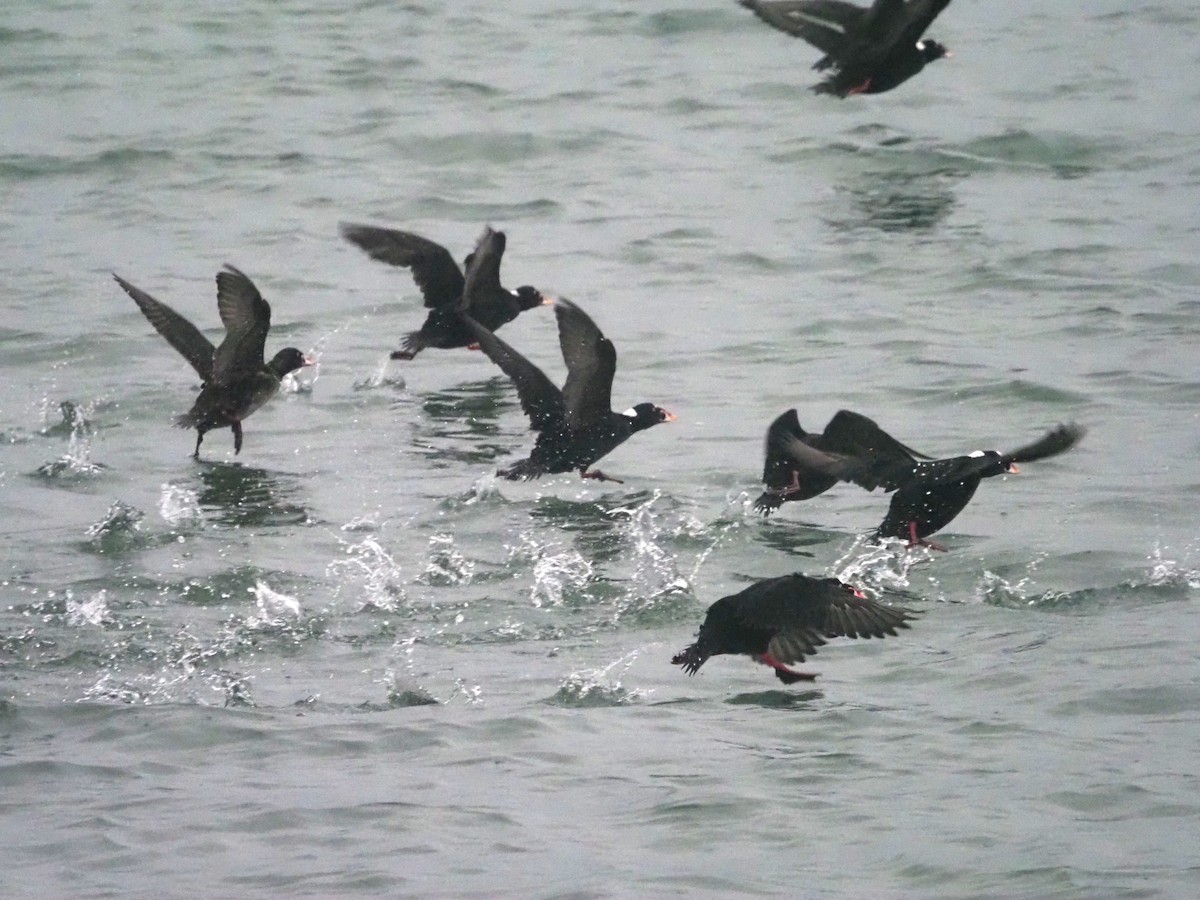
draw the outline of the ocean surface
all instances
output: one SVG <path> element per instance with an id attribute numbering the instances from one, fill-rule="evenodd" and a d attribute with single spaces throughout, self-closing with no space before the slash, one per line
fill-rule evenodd
<path id="1" fill-rule="evenodd" d="M 813 95 L 815 50 L 768 28 L 735 3 L 513 1 L 502 4 L 13 0 L 0 21 L 0 856 L 2 897 L 704 896 L 1144 898 L 1200 895 L 1200 416 L 1200 8 L 1191 0 L 955 1 L 929 31 L 956 53 L 890 94 L 839 101 Z M 433 237 L 462 259 L 487 223 L 508 233 L 503 279 L 574 299 L 618 348 L 615 408 L 652 400 L 679 420 L 635 436 L 601 463 L 623 485 L 559 476 L 513 484 L 494 475 L 533 446 L 512 386 L 480 352 L 430 350 L 408 364 L 387 357 L 425 316 L 410 273 L 375 262 L 337 235 L 340 220 L 391 225 Z M 949 553 L 866 543 L 888 500 L 845 484 L 766 520 L 755 514 L 766 424 L 790 406 L 816 431 L 841 407 L 869 414 L 900 440 L 935 456 L 1023 445 L 1061 421 L 1089 427 L 1078 449 L 990 481 L 940 537 Z M 709 604 L 755 580 L 795 571 L 836 575 L 921 615 L 911 630 L 882 641 L 834 640 L 806 664 L 820 680 L 787 688 L 746 657 L 715 657 L 690 679 L 669 658 L 692 640 Z M 239 457 L 228 430 L 211 432 L 196 463 L 193 434 L 170 426 L 194 399 L 198 379 L 111 279 L 115 271 L 220 338 L 213 275 L 228 261 L 250 274 L 274 308 L 268 353 L 291 343 L 321 359 L 248 420 Z M 501 333 L 558 381 L 564 372 L 552 313 L 533 310 Z"/>

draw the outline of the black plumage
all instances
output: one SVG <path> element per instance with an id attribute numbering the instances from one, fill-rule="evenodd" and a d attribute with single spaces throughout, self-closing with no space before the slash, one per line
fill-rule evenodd
<path id="1" fill-rule="evenodd" d="M 946 548 L 924 539 L 948 525 L 968 504 L 983 478 L 1020 471 L 1016 464 L 1055 456 L 1075 446 L 1087 431 L 1080 425 L 1068 424 L 1055 427 L 1033 443 L 1005 454 L 995 450 L 977 451 L 968 455 L 938 460 L 905 462 L 877 453 L 846 455 L 824 453 L 798 440 L 789 441 L 790 452 L 811 470 L 825 476 L 852 482 L 868 490 L 878 487 L 894 494 L 887 514 L 875 533 L 876 538 L 893 537 L 908 539 L 910 547 L 918 544 L 941 550 Z"/>
<path id="2" fill-rule="evenodd" d="M 486 247 L 487 264 L 478 270 L 476 287 L 467 305 L 464 301 L 464 274 L 445 247 L 414 233 L 367 225 L 341 223 L 341 234 L 375 259 L 395 266 L 409 268 L 429 310 L 426 320 L 420 329 L 406 334 L 401 349 L 391 352 L 391 358 L 410 360 L 426 347 L 445 349 L 472 346 L 476 341 L 460 315 L 464 309 L 478 322 L 493 331 L 516 318 L 522 312 L 550 302 L 551 298 L 527 284 L 509 291 L 500 282 L 500 262 L 506 246 L 505 234 L 487 227 L 479 239 L 476 250 L 464 260 L 464 269 L 469 267 L 474 256 Z"/>
<path id="3" fill-rule="evenodd" d="M 794 671 L 787 664 L 801 662 L 833 637 L 878 638 L 897 635 L 897 629 L 906 629 L 916 613 L 904 608 L 887 606 L 869 599 L 853 587 L 831 577 L 813 577 L 798 573 L 756 582 L 739 593 L 721 598 L 710 606 L 695 642 L 673 657 L 671 663 L 681 665 L 689 675 L 695 674 L 709 657 L 724 654 L 744 654 L 774 669 L 777 677 L 786 684 L 815 679 L 815 674 Z"/>
<path id="4" fill-rule="evenodd" d="M 873 453 L 902 463 L 930 458 L 902 444 L 885 432 L 869 417 L 847 410 L 840 410 L 830 420 L 822 433 L 808 433 L 802 428 L 795 408 L 782 414 L 769 425 L 765 441 L 765 461 L 762 479 L 767 488 L 755 501 L 755 509 L 768 514 L 786 502 L 810 499 L 830 489 L 839 479 L 811 468 L 790 451 L 791 443 L 796 440 L 823 452 L 850 455 Z"/>
<path id="5" fill-rule="evenodd" d="M 927 63 L 952 54 L 941 43 L 921 37 L 935 19 L 948 5 L 949 0 L 875 0 L 870 7 L 860 7 L 842 0 L 739 0 L 742 4 L 771 26 L 812 44 L 824 54 L 812 67 L 818 71 L 832 70 L 831 74 L 813 88 L 815 92 L 842 97 L 861 93 L 874 94 L 891 90 L 921 71 Z"/>
<path id="6" fill-rule="evenodd" d="M 247 275 L 230 265 L 217 274 L 218 311 L 227 333 L 217 348 L 185 317 L 115 274 L 114 279 L 132 297 L 151 324 L 193 367 L 204 384 L 191 410 L 174 420 L 179 428 L 196 428 L 198 435 L 193 457 L 199 459 L 199 450 L 205 433 L 214 428 L 229 427 L 233 430 L 235 453 L 240 453 L 243 439 L 242 421 L 277 393 L 283 376 L 315 361 L 292 346 L 281 350 L 269 361 L 264 362 L 265 341 L 270 327 L 271 308 Z"/>
<path id="7" fill-rule="evenodd" d="M 550 474 L 578 470 L 583 478 L 619 481 L 589 467 L 637 432 L 674 419 L 674 415 L 651 403 L 640 403 L 622 414 L 611 411 L 611 393 L 617 359 L 615 347 L 579 307 L 565 299 L 554 300 L 560 344 L 568 375 L 561 391 L 539 368 L 470 316 L 463 317 L 482 349 L 515 383 L 521 405 L 539 435 L 530 456 L 497 474 L 510 479 L 531 479 Z M 484 252 L 478 250 L 467 272 L 466 293 L 472 306 L 476 270 L 489 264 Z"/>

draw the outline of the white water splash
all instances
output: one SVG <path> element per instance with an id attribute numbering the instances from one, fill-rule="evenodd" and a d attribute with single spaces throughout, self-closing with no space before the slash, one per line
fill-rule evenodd
<path id="1" fill-rule="evenodd" d="M 182 485 L 165 483 L 161 486 L 158 504 L 159 515 L 172 526 L 183 526 L 196 524 L 202 521 L 202 513 L 197 492 Z"/>
<path id="2" fill-rule="evenodd" d="M 64 425 L 70 428 L 67 453 L 55 461 L 44 464 L 37 469 L 38 473 L 47 477 L 77 476 L 81 475 L 90 476 L 100 473 L 104 467 L 91 461 L 92 440 L 93 434 L 90 419 L 95 407 L 95 402 L 78 407 L 65 401 L 59 406 Z M 46 408 L 48 400 L 44 402 L 43 418 L 48 418 L 49 414 Z"/>
<path id="3" fill-rule="evenodd" d="M 1152 565 L 1149 577 L 1150 586 L 1165 586 L 1185 584 L 1191 589 L 1200 589 L 1200 572 L 1188 568 L 1174 559 L 1165 557 L 1162 546 L 1156 544 L 1154 550 L 1148 558 Z"/>
<path id="4" fill-rule="evenodd" d="M 69 589 L 65 596 L 65 606 L 68 624 L 74 626 L 92 625 L 97 626 L 103 625 L 111 618 L 105 590 L 100 590 L 84 600 L 76 600 Z"/>
<path id="5" fill-rule="evenodd" d="M 571 673 L 564 680 L 551 701 L 558 705 L 577 707 L 617 706 L 640 702 L 650 696 L 652 691 L 644 689 L 625 689 L 621 679 L 641 653 L 641 648 L 628 653 L 602 668 Z M 614 669 L 618 670 L 616 678 L 612 674 Z"/>
<path id="6" fill-rule="evenodd" d="M 832 569 L 834 576 L 857 587 L 873 591 L 876 595 L 891 591 L 903 591 L 912 585 L 911 574 L 915 568 L 932 562 L 936 552 L 926 547 L 909 548 L 904 540 L 886 539 L 880 542 L 866 536 L 860 536 L 855 540 L 846 553 L 833 564 Z"/>
<path id="7" fill-rule="evenodd" d="M 103 518 L 89 526 L 86 533 L 90 537 L 95 540 L 101 540 L 107 537 L 132 534 L 140 528 L 140 522 L 145 517 L 142 511 L 117 499 L 110 505 Z"/>
<path id="8" fill-rule="evenodd" d="M 248 589 L 256 597 L 256 604 L 259 611 L 259 617 L 250 621 L 268 625 L 281 626 L 300 619 L 302 614 L 299 599 L 273 590 L 264 580 L 258 580 L 253 588 Z"/>
<path id="9" fill-rule="evenodd" d="M 430 539 L 427 565 L 419 579 L 429 584 L 445 585 L 466 584 L 470 583 L 475 565 L 455 548 L 452 534 L 435 534 Z"/>
<path id="10" fill-rule="evenodd" d="M 379 527 L 379 523 L 375 517 L 370 515 L 365 515 L 351 520 L 341 526 L 341 531 L 351 533 L 371 533 L 377 531 Z"/>
<path id="11" fill-rule="evenodd" d="M 576 550 L 570 549 L 559 553 L 544 553 L 535 562 L 533 568 L 534 583 L 530 592 L 530 600 L 534 607 L 551 606 L 558 606 L 563 603 L 565 591 L 569 588 L 580 589 L 584 587 L 593 575 L 593 565 Z"/>
<path id="12" fill-rule="evenodd" d="M 400 375 L 388 377 L 389 356 L 384 356 L 373 373 L 366 378 L 354 381 L 352 387 L 356 390 L 365 390 L 374 389 L 386 385 L 402 390 L 406 389 L 406 380 Z"/>
<path id="13" fill-rule="evenodd" d="M 361 591 L 362 608 L 372 607 L 387 611 L 395 611 L 406 598 L 403 588 L 401 568 L 374 537 L 367 537 L 361 542 L 343 545 L 346 559 L 334 561 L 327 566 L 327 574 L 339 580 L 338 593 L 348 587 L 356 587 Z"/>

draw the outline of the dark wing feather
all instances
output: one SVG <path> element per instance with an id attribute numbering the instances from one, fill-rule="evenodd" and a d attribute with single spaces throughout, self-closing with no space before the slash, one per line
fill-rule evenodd
<path id="1" fill-rule="evenodd" d="M 786 445 L 787 451 L 802 474 L 806 473 L 852 482 L 869 491 L 881 487 L 888 491 L 894 490 L 907 481 L 913 470 L 923 464 L 913 462 L 910 458 L 893 456 L 872 452 L 850 455 L 825 452 L 812 447 L 799 440 L 792 439 Z"/>
<path id="2" fill-rule="evenodd" d="M 568 424 L 574 431 L 606 421 L 611 412 L 611 390 L 616 368 L 616 353 L 614 345 L 605 337 L 589 316 L 569 300 L 557 299 L 554 305 L 559 328 L 560 345 L 568 373 L 562 392 Z"/>
<path id="3" fill-rule="evenodd" d="M 460 301 L 464 288 L 464 276 L 448 250 L 435 242 L 413 233 L 367 225 L 343 223 L 338 226 L 343 237 L 358 246 L 375 259 L 395 266 L 409 268 L 416 284 L 423 294 L 425 307 L 432 308 L 457 305 Z"/>
<path id="4" fill-rule="evenodd" d="M 462 318 L 474 334 L 483 351 L 515 384 L 522 407 L 530 419 L 532 429 L 540 432 L 560 425 L 565 417 L 562 393 L 539 368 L 468 315 L 463 314 Z"/>
<path id="5" fill-rule="evenodd" d="M 918 41 L 936 18 L 949 4 L 952 0 L 913 0 L 908 4 L 907 19 L 896 42 L 907 45 L 913 45 Z"/>
<path id="6" fill-rule="evenodd" d="M 841 410 L 835 414 L 825 428 L 819 445 L 821 449 L 831 452 L 849 454 L 873 451 L 890 456 L 926 459 L 931 458 L 904 445 L 885 432 L 870 418 L 848 410 Z"/>
<path id="7" fill-rule="evenodd" d="M 257 372 L 263 368 L 265 343 L 270 324 L 271 309 L 249 277 L 231 265 L 226 264 L 225 270 L 217 274 L 218 309 L 226 330 L 226 337 L 216 349 L 213 366 L 213 383 L 226 384 Z"/>
<path id="8" fill-rule="evenodd" d="M 898 607 L 889 607 L 859 596 L 835 578 L 815 578 L 798 573 L 756 583 L 735 596 L 738 617 L 747 627 L 774 631 L 767 650 L 781 663 L 802 662 L 805 655 L 811 654 L 830 637 L 870 638 L 894 635 L 897 629 L 909 627 L 906 622 L 916 616 L 912 611 Z"/>
<path id="9" fill-rule="evenodd" d="M 790 409 L 776 418 L 768 428 L 765 441 L 764 454 L 765 458 L 762 482 L 769 488 L 781 488 L 790 486 L 792 469 L 791 458 L 787 451 L 788 442 L 792 439 L 802 439 L 806 434 L 800 423 L 796 409 Z"/>
<path id="10" fill-rule="evenodd" d="M 486 227 L 477 242 L 475 249 L 465 260 L 465 281 L 462 293 L 462 308 L 469 311 L 482 305 L 491 304 L 496 293 L 502 290 L 500 279 L 500 265 L 506 245 L 505 234 Z"/>
<path id="11" fill-rule="evenodd" d="M 136 303 L 152 326 L 189 362 L 203 381 L 207 382 L 212 378 L 215 347 L 191 322 L 166 305 L 137 288 L 114 273 L 114 279 Z"/>
<path id="12" fill-rule="evenodd" d="M 1017 463 L 1037 460 L 1059 454 L 1075 446 L 1086 433 L 1086 428 L 1073 423 L 1058 426 L 1048 432 L 1036 442 L 1004 455 L 1005 458 Z"/>
<path id="13" fill-rule="evenodd" d="M 865 11 L 856 5 L 838 0 L 740 0 L 741 4 L 769 25 L 788 34 L 802 39 L 830 56 L 837 57 L 847 45 L 847 34 L 856 28 Z"/>

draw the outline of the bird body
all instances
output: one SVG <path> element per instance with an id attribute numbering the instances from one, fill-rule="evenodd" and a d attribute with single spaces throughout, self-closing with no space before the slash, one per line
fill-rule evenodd
<path id="1" fill-rule="evenodd" d="M 689 675 L 695 674 L 709 657 L 724 654 L 744 654 L 774 669 L 777 677 L 786 684 L 814 680 L 816 674 L 794 671 L 788 664 L 801 662 L 833 637 L 878 638 L 896 635 L 916 615 L 911 610 L 883 605 L 865 597 L 861 592 L 833 577 L 810 577 L 800 572 L 756 582 L 737 594 L 723 597 L 709 607 L 695 642 L 673 657 L 672 663 L 682 666 Z"/>
<path id="2" fill-rule="evenodd" d="M 974 495 L 982 479 L 1002 474 L 1019 473 L 1018 463 L 1029 462 L 1057 455 L 1075 446 L 1087 431 L 1082 426 L 1067 424 L 1052 429 L 1035 442 L 1007 453 L 992 450 L 975 452 L 968 455 L 937 460 L 911 460 L 907 462 L 878 453 L 851 455 L 824 453 L 794 438 L 788 442 L 789 451 L 811 469 L 824 476 L 852 482 L 867 490 L 878 488 L 894 493 L 887 514 L 875 533 L 876 538 L 893 537 L 906 538 L 911 546 L 920 544 L 941 550 L 946 548 L 924 539 L 948 525 L 965 507 Z"/>
<path id="3" fill-rule="evenodd" d="M 410 269 L 429 312 L 421 328 L 406 335 L 401 349 L 392 352 L 391 358 L 411 360 L 424 348 L 449 349 L 474 345 L 474 335 L 461 317 L 464 310 L 491 332 L 516 318 L 521 312 L 549 302 L 549 298 L 531 286 L 522 286 L 514 290 L 505 289 L 500 282 L 500 262 L 507 243 L 505 233 L 486 228 L 474 252 L 464 260 L 464 269 L 469 268 L 475 255 L 486 245 L 486 264 L 477 271 L 477 281 L 470 303 L 466 302 L 464 274 L 445 247 L 414 233 L 374 226 L 344 223 L 340 227 L 343 237 L 360 247 L 373 258 L 393 265 Z"/>
<path id="4" fill-rule="evenodd" d="M 242 421 L 277 393 L 283 376 L 315 361 L 291 346 L 280 351 L 269 361 L 264 362 L 265 341 L 270 327 L 271 309 L 247 275 L 227 264 L 225 270 L 217 274 L 218 310 L 226 331 L 225 339 L 215 347 L 190 321 L 165 304 L 114 274 L 114 279 L 134 300 L 153 327 L 191 364 L 203 382 L 201 391 L 190 410 L 174 420 L 177 427 L 197 429 L 198 435 L 193 457 L 198 459 L 204 433 L 214 428 L 231 427 L 234 437 L 235 454 L 240 453 L 243 440 Z"/>
<path id="5" fill-rule="evenodd" d="M 567 299 L 554 300 L 560 346 L 568 372 L 563 388 L 558 389 L 545 373 L 471 316 L 463 317 L 481 348 L 515 384 L 522 407 L 539 436 L 529 457 L 498 473 L 508 479 L 526 479 L 578 470 L 583 478 L 619 481 L 589 467 L 637 432 L 676 417 L 651 403 L 642 403 L 621 414 L 611 410 L 611 391 L 617 362 L 616 349 L 585 312 Z M 472 308 L 480 271 L 487 272 L 496 247 L 480 245 L 468 266 L 464 294 L 468 308 Z"/>
<path id="6" fill-rule="evenodd" d="M 812 67 L 818 71 L 832 70 L 831 74 L 813 88 L 815 92 L 844 97 L 854 94 L 875 94 L 893 89 L 921 71 L 926 64 L 951 54 L 941 43 L 921 38 L 932 22 L 951 0 L 875 0 L 870 7 L 860 7 L 842 0 L 739 0 L 742 4 L 769 25 L 812 44 L 825 54 Z"/>

